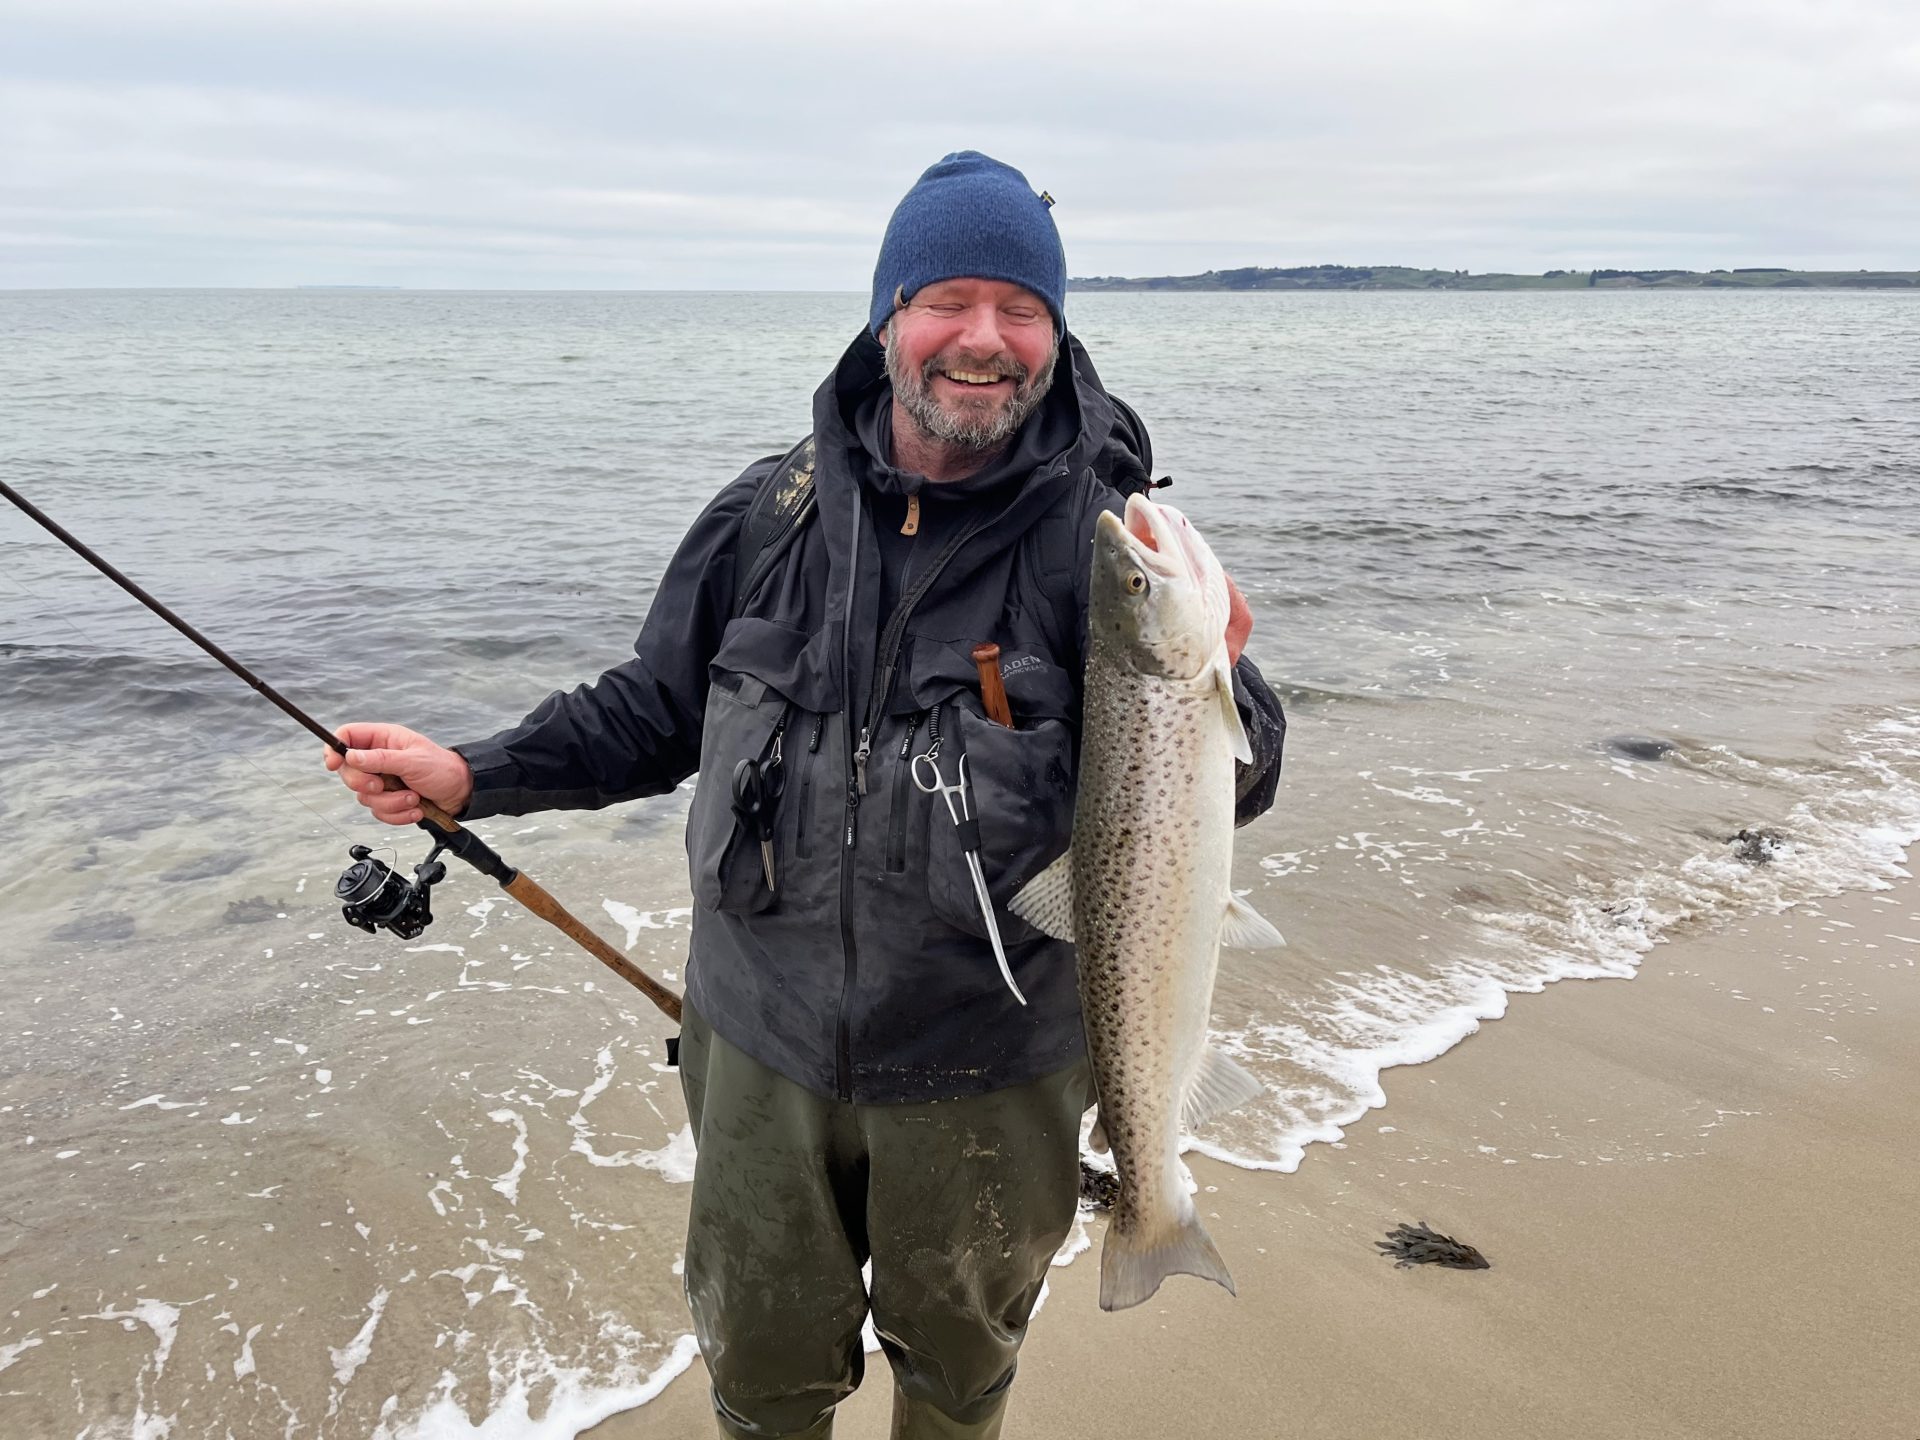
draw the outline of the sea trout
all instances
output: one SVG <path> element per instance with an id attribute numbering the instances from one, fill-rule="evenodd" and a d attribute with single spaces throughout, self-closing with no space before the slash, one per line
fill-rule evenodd
<path id="1" fill-rule="evenodd" d="M 1134 495 L 1121 518 L 1103 513 L 1094 536 L 1080 767 L 1071 848 L 1016 895 L 1011 910 L 1043 931 L 1077 943 L 1079 990 L 1100 1108 L 1097 1132 L 1111 1148 L 1120 1184 L 1102 1253 L 1100 1305 L 1110 1311 L 1141 1303 L 1172 1273 L 1203 1275 L 1233 1292 L 1232 1276 L 1195 1211 L 1179 1158 L 1180 1134 L 1260 1093 L 1260 1082 L 1207 1043 L 1207 1027 L 1220 945 L 1262 949 L 1284 943 L 1272 926 L 1230 891 L 1236 759 L 1252 759 L 1233 695 L 1225 637 L 1229 602 L 1225 572 L 1181 513 Z"/>

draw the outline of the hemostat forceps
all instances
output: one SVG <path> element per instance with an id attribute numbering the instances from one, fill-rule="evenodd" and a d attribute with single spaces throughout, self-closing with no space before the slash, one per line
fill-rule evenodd
<path id="1" fill-rule="evenodd" d="M 997 925 L 994 908 L 985 882 L 980 855 L 981 843 L 978 824 L 971 811 L 967 758 L 962 754 L 957 767 L 958 783 L 951 785 L 945 781 L 939 767 L 939 741 L 937 737 L 927 751 L 914 757 L 911 768 L 915 783 L 922 791 L 942 798 L 958 831 L 975 892 L 1000 972 L 1011 993 L 1024 1007 L 1027 1003 L 1012 975 Z"/>

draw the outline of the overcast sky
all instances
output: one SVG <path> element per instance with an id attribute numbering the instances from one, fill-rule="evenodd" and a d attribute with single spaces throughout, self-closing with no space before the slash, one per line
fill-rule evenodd
<path id="1" fill-rule="evenodd" d="M 865 289 L 888 212 L 919 171 L 949 149 L 978 147 L 1014 164 L 1054 196 L 1073 274 L 1170 274 L 1247 264 L 1399 263 L 1479 270 L 1652 266 L 1920 267 L 1920 7 L 1911 0 L 1347 0 L 1343 3 L 822 3 L 536 0 L 0 0 L 0 286 L 386 284 L 414 286 Z"/>

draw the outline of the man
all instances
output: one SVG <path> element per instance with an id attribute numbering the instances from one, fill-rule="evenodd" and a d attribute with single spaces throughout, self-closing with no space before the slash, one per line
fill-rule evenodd
<path id="1" fill-rule="evenodd" d="M 685 1265 L 687 1291 L 724 1436 L 823 1436 L 862 1374 L 861 1324 L 870 1311 L 896 1377 L 894 1435 L 912 1440 L 997 1437 L 1026 1321 L 1077 1204 L 1079 1123 L 1091 1094 L 1071 949 L 1014 919 L 1005 901 L 1068 843 L 1093 520 L 1122 501 L 1107 479 L 1145 471 L 1144 438 L 1065 329 L 1066 262 L 1048 207 L 1016 170 L 970 151 L 929 168 L 893 213 L 875 271 L 869 323 L 815 397 L 811 448 L 754 464 L 698 517 L 668 568 L 630 659 L 489 740 L 448 750 L 396 726 L 350 725 L 344 778 L 381 820 L 411 823 L 421 794 L 464 818 L 606 804 L 667 791 L 697 772 L 687 836 L 695 907 L 680 1069 L 698 1150 Z M 1271 804 L 1285 720 L 1256 671 L 1243 660 L 1235 672 L 1255 760 L 1239 777 L 1241 819 Z M 955 783 L 963 757 L 980 852 L 1019 999 L 1001 978 L 966 864 L 966 840 L 928 778 Z M 745 541 L 757 496 L 810 483 L 818 512 L 779 548 Z M 741 765 L 781 777 L 769 845 L 734 812 L 733 778 Z M 1013 726 L 988 719 L 971 650 L 997 642 Z M 1252 624 L 1236 591 L 1235 650 Z M 379 773 L 398 775 L 407 789 L 382 792 Z"/>

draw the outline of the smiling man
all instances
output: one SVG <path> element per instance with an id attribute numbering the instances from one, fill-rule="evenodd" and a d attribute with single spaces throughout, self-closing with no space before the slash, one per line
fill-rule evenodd
<path id="1" fill-rule="evenodd" d="M 1012 918 L 1005 902 L 1067 845 L 1072 819 L 1091 539 L 1096 518 L 1145 483 L 1151 456 L 1136 416 L 1107 394 L 1065 321 L 1066 262 L 1049 208 L 1015 169 L 971 151 L 929 168 L 893 213 L 876 267 L 868 323 L 816 394 L 809 440 L 747 469 L 694 523 L 662 580 L 631 658 L 488 740 L 447 749 L 396 725 L 349 725 L 343 777 L 380 819 L 411 824 L 422 794 L 464 818 L 594 806 L 666 792 L 697 773 L 687 835 L 694 914 L 680 1069 L 698 1152 L 685 1257 L 686 1288 L 723 1435 L 828 1437 L 835 1406 L 861 1382 L 863 1323 L 871 1317 L 894 1374 L 896 1440 L 990 1440 L 999 1434 L 1025 1325 L 1078 1203 L 1078 1131 L 1091 1094 L 1071 947 Z M 1285 724 L 1276 700 L 1244 659 L 1234 679 L 1255 760 L 1237 777 L 1241 820 L 1272 803 Z M 971 651 L 997 643 L 1012 725 L 990 718 Z M 981 860 L 1011 979 L 1003 980 L 967 862 Z M 928 778 L 965 785 L 976 830 L 958 825 Z M 1242 600 L 1228 639 L 1236 653 L 1251 623 Z M 769 529 L 763 515 L 816 517 Z M 383 770 L 409 787 L 385 793 Z"/>

